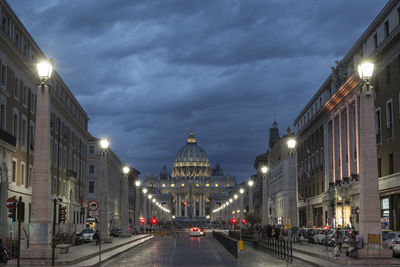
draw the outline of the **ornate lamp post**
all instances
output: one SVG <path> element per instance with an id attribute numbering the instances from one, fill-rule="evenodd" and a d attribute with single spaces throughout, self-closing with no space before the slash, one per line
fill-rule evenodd
<path id="1" fill-rule="evenodd" d="M 143 191 L 143 207 L 142 205 L 143 212 L 143 216 L 145 220 L 145 224 L 149 223 L 147 221 L 148 218 L 147 217 L 147 198 L 146 193 L 147 195 L 148 190 L 147 188 L 143 188 L 142 193 Z"/>
<path id="2" fill-rule="evenodd" d="M 130 171 L 130 167 L 126 166 L 125 165 L 122 169 L 124 176 L 124 180 L 123 182 L 124 188 L 122 188 L 122 193 L 123 193 L 121 206 L 122 228 L 122 236 L 127 236 L 127 237 L 131 236 L 131 232 L 130 234 L 128 227 L 129 221 L 129 214 L 128 216 L 129 208 L 129 203 L 128 182 L 128 175 Z"/>
<path id="3" fill-rule="evenodd" d="M 239 191 L 240 194 L 239 203 L 240 201 L 239 206 L 240 211 L 239 214 L 239 218 L 240 226 L 242 229 L 243 224 L 242 222 L 244 218 L 244 211 L 243 213 L 244 207 L 244 194 L 245 190 L 242 188 L 240 188 Z"/>
<path id="4" fill-rule="evenodd" d="M 33 163 L 32 196 L 32 213 L 30 227 L 30 248 L 23 251 L 22 258 L 41 259 L 50 259 L 52 254 L 50 246 L 52 233 L 51 230 L 51 205 L 52 187 L 51 166 L 50 141 L 50 101 L 49 82 L 53 69 L 52 62 L 48 60 L 44 60 L 37 64 L 37 69 L 40 80 L 37 90 L 37 102 L 35 136 L 35 146 Z M 57 194 L 57 192 L 52 193 Z"/>
<path id="5" fill-rule="evenodd" d="M 358 66 L 359 75 L 363 83 L 360 95 L 360 129 L 359 133 L 360 137 L 359 159 L 360 163 L 360 221 L 359 225 L 361 234 L 365 244 L 364 248 L 368 247 L 368 249 L 363 249 L 359 251 L 359 256 L 363 258 L 381 256 L 382 258 L 382 253 L 386 256 L 386 250 L 382 251 L 379 246 L 378 242 L 372 242 L 381 240 L 380 205 L 378 177 L 377 162 L 377 155 L 375 131 L 375 110 L 373 88 L 370 84 L 370 78 L 372 77 L 374 66 L 371 62 L 364 62 Z"/>
<path id="6" fill-rule="evenodd" d="M 297 163 L 297 153 L 296 146 L 297 142 L 295 138 L 289 138 L 287 142 L 287 146 L 291 155 L 291 157 L 289 163 L 289 170 L 294 168 L 295 184 L 296 195 L 295 206 L 295 211 L 294 213 L 295 217 L 292 223 L 296 225 L 293 225 L 299 227 L 299 219 L 297 203 L 298 203 L 298 182 Z M 290 170 L 289 172 L 289 180 L 290 178 Z M 291 208 L 294 205 L 290 205 Z"/>

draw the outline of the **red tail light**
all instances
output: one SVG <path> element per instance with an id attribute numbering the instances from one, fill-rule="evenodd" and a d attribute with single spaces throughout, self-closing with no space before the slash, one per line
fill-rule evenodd
<path id="1" fill-rule="evenodd" d="M 400 241 L 394 241 L 395 244 L 400 244 Z"/>

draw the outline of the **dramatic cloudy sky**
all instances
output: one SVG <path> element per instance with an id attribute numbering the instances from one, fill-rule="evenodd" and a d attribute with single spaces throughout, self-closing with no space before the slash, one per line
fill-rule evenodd
<path id="1" fill-rule="evenodd" d="M 246 179 L 254 172 L 253 165 L 255 157 L 267 150 L 268 132 L 275 114 L 281 133 L 293 124 L 293 120 L 330 73 L 330 67 L 336 59 L 341 59 L 387 2 L 386 0 L 278 0 L 83 0 L 7 0 L 47 56 L 54 59 L 55 67 L 90 117 L 89 130 L 96 137 L 109 136 L 112 148 L 120 158 L 140 170 L 143 175 L 158 173 L 164 164 L 170 167 L 179 148 L 185 143 L 189 130 L 193 128 L 199 144 L 205 149 L 212 164 L 219 162 L 224 171 L 236 175 L 239 180 Z"/>

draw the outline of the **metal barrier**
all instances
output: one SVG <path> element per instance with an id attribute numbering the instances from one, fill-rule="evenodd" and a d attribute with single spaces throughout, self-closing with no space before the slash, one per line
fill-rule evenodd
<path id="1" fill-rule="evenodd" d="M 238 241 L 223 234 L 219 232 L 213 231 L 213 237 L 220 243 L 236 258 L 238 258 L 239 252 Z"/>
<path id="2" fill-rule="evenodd" d="M 240 230 L 229 230 L 229 237 L 230 237 L 236 240 L 240 240 Z"/>
<path id="3" fill-rule="evenodd" d="M 272 256 L 280 258 L 287 261 L 288 263 L 292 263 L 293 259 L 292 242 L 287 240 L 281 239 L 269 238 L 265 238 L 267 239 L 263 239 L 258 242 L 254 242 L 254 246 L 258 249 L 272 255 Z"/>

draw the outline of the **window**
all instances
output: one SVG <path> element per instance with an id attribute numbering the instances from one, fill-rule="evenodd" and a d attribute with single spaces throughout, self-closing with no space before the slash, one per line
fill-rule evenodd
<path id="1" fill-rule="evenodd" d="M 14 159 L 12 161 L 12 182 L 16 183 L 14 182 L 16 182 L 17 170 L 17 161 L 18 160 Z"/>
<path id="2" fill-rule="evenodd" d="M 376 143 L 379 144 L 381 143 L 381 109 L 379 108 L 376 109 L 375 117 L 376 121 L 375 119 L 376 125 Z"/>
<path id="3" fill-rule="evenodd" d="M 5 130 L 6 126 L 6 108 L 4 104 L 0 104 L 0 125 L 1 129 Z"/>
<path id="4" fill-rule="evenodd" d="M 21 172 L 20 176 L 21 182 L 20 180 L 21 185 L 25 185 L 25 163 L 21 163 Z"/>
<path id="5" fill-rule="evenodd" d="M 89 193 L 94 193 L 94 181 L 89 181 Z"/>
<path id="6" fill-rule="evenodd" d="M 381 158 L 378 158 L 378 177 L 381 177 L 382 175 L 382 165 Z"/>
<path id="7" fill-rule="evenodd" d="M 7 70 L 6 66 L 3 65 L 1 71 L 1 84 L 5 89 L 6 85 L 7 75 Z"/>
<path id="8" fill-rule="evenodd" d="M 376 33 L 373 37 L 374 41 L 374 48 L 376 49 L 378 46 L 377 34 Z"/>
<path id="9" fill-rule="evenodd" d="M 27 96 L 28 88 L 24 87 L 23 88 L 23 98 L 22 96 L 23 100 L 23 104 L 26 108 L 27 106 Z"/>
<path id="10" fill-rule="evenodd" d="M 94 172 L 94 165 L 89 165 L 89 173 L 93 174 Z"/>
<path id="11" fill-rule="evenodd" d="M 386 83 L 390 83 L 391 81 L 391 74 L 390 65 L 388 65 L 387 67 L 386 65 L 385 71 L 386 79 Z"/>
<path id="12" fill-rule="evenodd" d="M 16 77 L 14 85 L 14 95 L 15 99 L 17 99 L 18 101 L 19 97 L 19 81 Z"/>
<path id="13" fill-rule="evenodd" d="M 34 139 L 35 135 L 34 137 L 35 130 L 34 125 L 33 126 L 31 121 L 30 130 L 30 149 L 33 150 L 34 150 Z"/>
<path id="14" fill-rule="evenodd" d="M 33 172 L 33 170 L 32 166 L 29 166 L 29 171 L 28 182 L 28 186 L 31 187 L 32 187 Z"/>
<path id="15" fill-rule="evenodd" d="M 390 153 L 389 156 L 389 175 L 394 173 L 393 162 L 393 153 Z"/>
<path id="16" fill-rule="evenodd" d="M 18 132 L 19 118 L 18 114 L 14 112 L 13 117 L 13 132 L 14 138 L 15 136 L 18 141 Z"/>
<path id="17" fill-rule="evenodd" d="M 392 132 L 393 130 L 393 112 L 392 103 L 392 99 L 391 99 L 386 102 L 386 122 L 387 134 L 387 138 L 391 138 L 393 134 Z"/>
<path id="18" fill-rule="evenodd" d="M 27 122 L 25 118 L 23 118 L 22 123 L 22 137 L 21 135 L 22 141 L 21 139 L 22 146 L 26 146 L 27 132 Z"/>
<path id="19" fill-rule="evenodd" d="M 384 27 L 385 37 L 388 37 L 389 35 L 389 21 L 388 20 L 384 23 Z"/>

